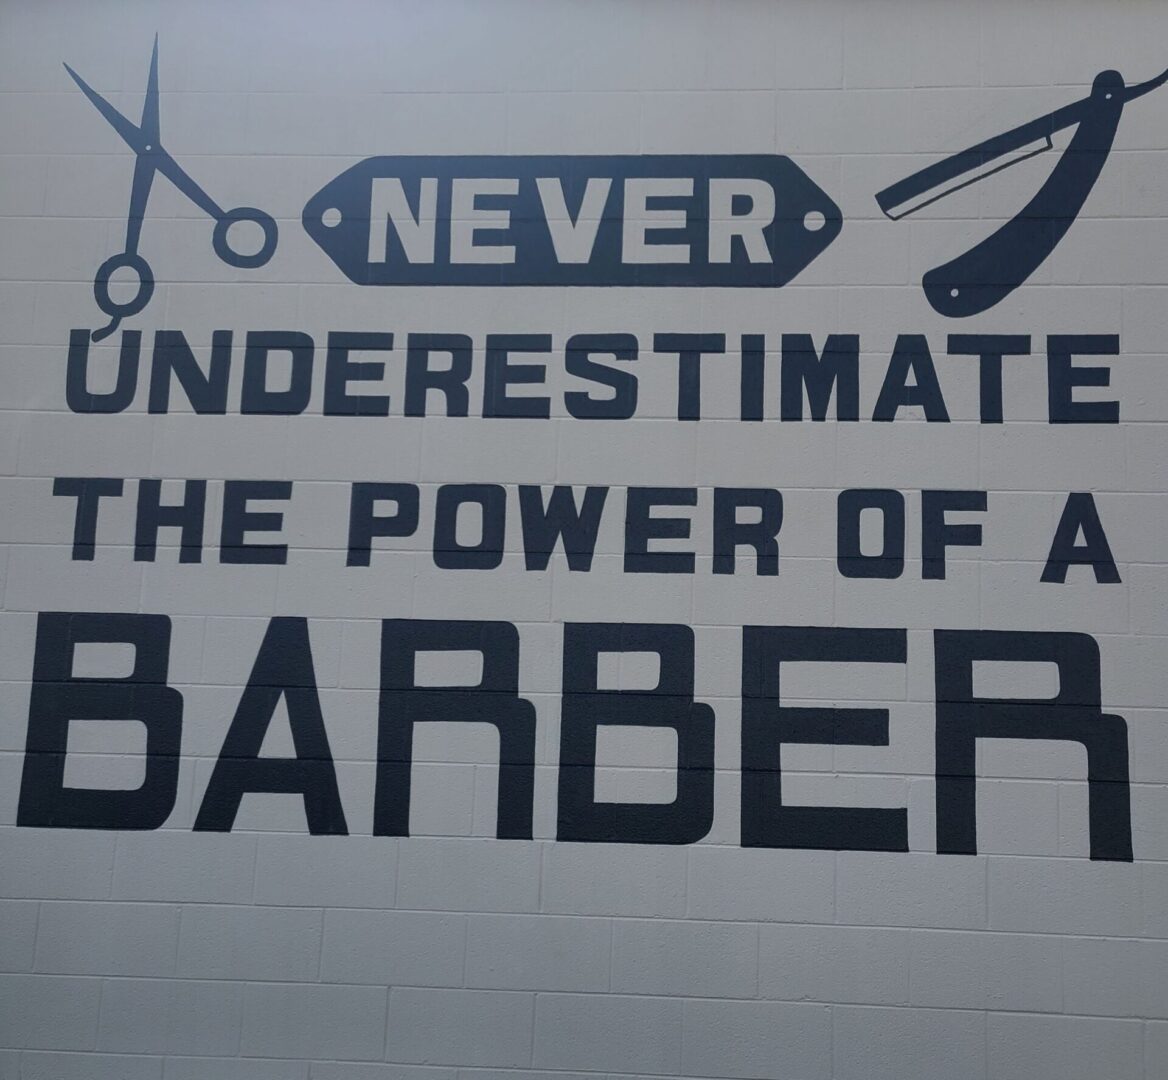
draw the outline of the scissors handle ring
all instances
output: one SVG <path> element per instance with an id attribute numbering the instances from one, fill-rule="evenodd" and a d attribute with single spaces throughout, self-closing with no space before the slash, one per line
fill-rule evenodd
<path id="1" fill-rule="evenodd" d="M 110 257 L 99 267 L 94 282 L 94 294 L 97 306 L 114 320 L 131 317 L 144 309 L 151 299 L 155 285 L 152 272 L 147 262 L 137 252 L 121 252 Z M 132 271 L 138 277 L 138 289 L 132 298 L 121 302 L 114 300 L 109 291 L 110 280 L 113 274 L 124 269 Z"/>
<path id="2" fill-rule="evenodd" d="M 271 258 L 276 248 L 278 236 L 277 224 L 274 218 L 259 209 L 248 207 L 241 207 L 224 212 L 216 221 L 213 234 L 213 248 L 222 261 L 237 268 L 250 269 L 265 265 Z M 252 254 L 243 254 L 233 250 L 228 241 L 228 233 L 233 224 L 244 221 L 254 223 L 263 231 L 263 242 L 258 251 Z"/>

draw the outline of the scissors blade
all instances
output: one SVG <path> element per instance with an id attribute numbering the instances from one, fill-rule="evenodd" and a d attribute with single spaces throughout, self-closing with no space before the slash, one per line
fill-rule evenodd
<path id="1" fill-rule="evenodd" d="M 66 70 L 95 107 L 128 145 L 138 153 L 142 153 L 147 141 L 143 139 L 141 130 L 118 111 L 103 97 L 89 86 L 68 64 L 63 64 Z"/>
<path id="2" fill-rule="evenodd" d="M 147 144 L 157 146 L 160 129 L 158 72 L 158 39 L 156 33 L 154 42 L 141 121 L 141 135 Z"/>
<path id="3" fill-rule="evenodd" d="M 126 243 L 125 251 L 129 254 L 136 254 L 149 195 L 157 167 L 156 160 L 152 154 L 139 154 L 135 164 L 127 222 Z"/>
<path id="4" fill-rule="evenodd" d="M 152 158 L 151 168 L 155 168 L 174 184 L 177 189 L 207 214 L 217 220 L 223 217 L 225 212 L 174 159 L 167 151 L 159 148 Z"/>

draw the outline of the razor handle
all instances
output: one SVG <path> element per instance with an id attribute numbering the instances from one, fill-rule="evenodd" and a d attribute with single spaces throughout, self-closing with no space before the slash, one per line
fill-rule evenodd
<path id="1" fill-rule="evenodd" d="M 1096 76 L 1077 131 L 1043 186 L 1021 212 L 972 249 L 923 275 L 923 288 L 930 305 L 943 317 L 962 318 L 978 314 L 992 307 L 1027 280 L 1055 248 L 1077 216 L 1106 162 L 1123 109 L 1125 84 L 1119 72 L 1105 71 Z"/>

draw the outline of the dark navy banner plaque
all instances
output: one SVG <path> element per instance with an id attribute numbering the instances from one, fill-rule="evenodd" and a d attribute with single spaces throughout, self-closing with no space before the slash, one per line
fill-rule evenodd
<path id="1" fill-rule="evenodd" d="M 842 229 L 842 216 L 836 204 L 790 159 L 780 155 L 496 156 L 382 157 L 366 159 L 339 175 L 308 201 L 302 216 L 306 231 L 351 281 L 363 285 L 657 286 L 779 287 L 789 282 L 829 246 Z"/>

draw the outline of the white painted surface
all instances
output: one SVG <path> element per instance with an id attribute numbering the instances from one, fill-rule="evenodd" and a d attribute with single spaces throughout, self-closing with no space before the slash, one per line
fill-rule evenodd
<path id="1" fill-rule="evenodd" d="M 1052 164 L 1049 153 L 899 224 L 880 215 L 874 192 L 932 159 L 1085 95 L 1096 72 L 1115 66 L 1135 82 L 1164 68 L 1168 7 L 1155 3 L 344 3 L 7 3 L 0 12 L 0 359 L 0 559 L 5 581 L 0 633 L 0 1070 L 3 1079 L 485 1080 L 608 1075 L 860 1080 L 1154 1080 L 1168 1074 L 1168 499 L 1168 90 L 1131 104 L 1083 215 L 1032 280 L 990 312 L 958 324 L 932 313 L 919 286 L 922 273 L 974 244 L 1030 197 Z M 306 197 L 361 157 L 385 154 L 788 153 L 842 207 L 842 236 L 785 289 L 360 288 L 346 281 L 298 225 Z M 136 119 L 153 32 L 159 32 L 163 135 L 169 151 L 225 206 L 259 205 L 280 220 L 280 248 L 266 268 L 234 271 L 213 257 L 210 224 L 161 177 L 156 181 L 141 239 L 158 291 L 132 329 L 181 329 L 205 357 L 213 329 L 236 331 L 230 401 L 237 403 L 245 331 L 304 330 L 318 345 L 313 403 L 301 417 L 193 416 L 175 389 L 169 415 L 147 414 L 145 376 L 132 408 L 115 416 L 73 415 L 64 402 L 69 329 L 99 326 L 91 275 L 121 244 L 133 156 L 68 79 L 63 60 Z M 696 697 L 716 710 L 715 819 L 708 838 L 690 847 L 555 843 L 563 621 L 684 622 L 696 632 Z M 37 611 L 144 611 L 173 617 L 170 679 L 185 699 L 179 798 L 164 828 L 149 834 L 16 828 Z M 978 856 L 935 855 L 933 628 L 1081 630 L 1100 642 L 1104 709 L 1128 721 L 1134 862 L 1089 862 L 1084 754 L 1072 744 L 981 745 Z M 788 747 L 782 761 L 793 802 L 909 807 L 909 854 L 746 849 L 738 846 L 741 625 L 907 626 L 908 665 L 791 667 L 783 692 L 806 704 L 877 704 L 891 712 L 888 747 Z M 533 841 L 495 840 L 495 737 L 465 727 L 419 729 L 410 838 L 371 837 L 380 618 L 506 619 L 520 626 L 520 692 L 538 712 Z M 350 837 L 307 837 L 298 796 L 248 795 L 230 835 L 193 834 L 190 827 L 270 616 L 306 615 Z M 861 421 L 778 422 L 775 375 L 763 425 L 738 421 L 738 338 L 743 333 L 861 335 Z M 613 485 L 592 572 L 524 571 L 516 485 Z M 556 354 L 571 333 L 635 333 L 642 345 L 636 418 L 586 423 L 567 416 Z M 909 561 L 899 581 L 849 581 L 835 571 L 835 495 L 846 487 L 893 487 L 907 492 Z M 509 492 L 507 553 L 499 570 L 438 570 L 429 549 L 436 484 L 498 482 Z M 624 486 L 697 486 L 692 577 L 622 572 Z M 711 487 L 765 485 L 785 494 L 779 577 L 711 574 Z M 215 547 L 223 479 L 293 479 L 286 566 L 221 566 Z M 1118 426 L 1047 424 L 1046 334 L 1120 334 L 1109 390 L 1080 393 L 1121 402 Z M 483 344 L 486 333 L 551 333 L 550 421 L 481 418 Z M 404 341 L 410 332 L 468 333 L 476 347 L 469 419 L 403 417 Z M 337 329 L 392 331 L 400 344 L 385 364 L 389 419 L 321 416 L 324 339 Z M 156 563 L 133 561 L 134 477 L 210 478 L 204 562 L 179 565 L 174 532 L 164 533 Z M 370 569 L 344 566 L 349 483 L 365 479 L 419 483 L 423 512 L 417 536 L 377 548 Z M 919 490 L 968 487 L 990 492 L 982 548 L 952 550 L 946 581 L 920 580 Z M 868 420 L 897 333 L 927 335 L 953 423 L 928 425 L 909 408 L 891 425 Z M 1123 582 L 1101 586 L 1081 567 L 1060 587 L 1038 579 L 1068 491 L 1093 491 Z M 947 334 L 1030 333 L 1033 356 L 1005 361 L 1005 424 L 979 425 L 976 361 L 946 354 Z M 127 497 L 103 506 L 94 562 L 71 561 L 72 501 L 51 497 L 55 476 L 125 476 Z M 650 350 L 658 332 L 726 333 L 728 354 L 703 362 L 701 423 L 676 421 L 677 360 Z M 651 742 L 605 774 L 614 789 L 662 799 L 661 757 Z M 135 743 L 80 736 L 70 766 L 123 777 Z"/>

